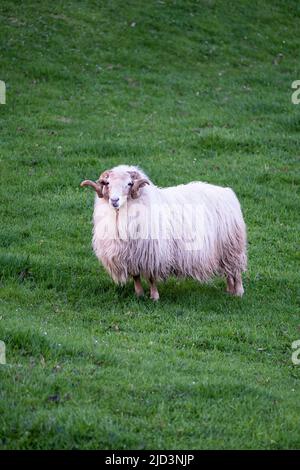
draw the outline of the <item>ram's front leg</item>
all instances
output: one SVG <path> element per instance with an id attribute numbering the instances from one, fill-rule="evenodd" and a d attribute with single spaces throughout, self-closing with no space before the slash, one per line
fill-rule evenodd
<path id="1" fill-rule="evenodd" d="M 159 293 L 156 284 L 155 280 L 152 278 L 149 279 L 150 287 L 150 298 L 155 301 L 159 300 Z"/>
<path id="2" fill-rule="evenodd" d="M 144 295 L 144 291 L 141 282 L 140 275 L 136 275 L 138 276 L 133 276 L 135 292 L 138 298 Z"/>

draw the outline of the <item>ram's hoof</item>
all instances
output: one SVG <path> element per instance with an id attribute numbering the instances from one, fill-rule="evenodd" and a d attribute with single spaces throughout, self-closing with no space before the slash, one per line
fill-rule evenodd
<path id="1" fill-rule="evenodd" d="M 144 291 L 142 290 L 140 291 L 135 291 L 136 297 L 139 298 L 143 297 L 144 295 Z"/>
<path id="2" fill-rule="evenodd" d="M 157 292 L 152 292 L 150 296 L 150 298 L 154 301 L 158 301 L 159 299 L 159 293 Z"/>

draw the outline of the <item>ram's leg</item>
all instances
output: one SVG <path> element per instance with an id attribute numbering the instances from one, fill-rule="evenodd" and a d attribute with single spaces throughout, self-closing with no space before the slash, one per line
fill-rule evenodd
<path id="1" fill-rule="evenodd" d="M 155 301 L 159 300 L 159 293 L 156 284 L 155 280 L 152 278 L 149 279 L 150 285 L 150 298 Z"/>
<path id="2" fill-rule="evenodd" d="M 227 292 L 233 295 L 238 296 L 243 296 L 244 290 L 243 286 L 241 273 L 237 273 L 237 274 L 233 276 L 228 274 L 226 278 L 227 282 Z"/>
<path id="3" fill-rule="evenodd" d="M 234 294 L 235 284 L 233 276 L 229 275 L 228 274 L 226 278 L 227 284 L 227 292 L 231 294 Z"/>
<path id="4" fill-rule="evenodd" d="M 242 281 L 242 277 L 241 273 L 239 273 L 235 276 L 234 281 L 234 295 L 242 297 L 244 293 L 244 290 Z"/>
<path id="5" fill-rule="evenodd" d="M 140 297 L 144 295 L 144 291 L 141 282 L 140 275 L 136 275 L 138 276 L 133 276 L 135 292 L 138 297 Z"/>

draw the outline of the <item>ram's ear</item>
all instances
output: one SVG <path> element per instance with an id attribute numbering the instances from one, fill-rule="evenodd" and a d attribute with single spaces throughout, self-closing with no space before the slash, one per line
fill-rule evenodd
<path id="1" fill-rule="evenodd" d="M 104 185 L 107 181 L 109 177 L 110 173 L 110 172 L 111 171 L 107 170 L 103 172 L 100 176 L 98 180 L 100 183 L 100 181 L 104 183 Z"/>
<path id="2" fill-rule="evenodd" d="M 134 171 L 128 171 L 129 174 L 133 181 L 138 179 L 142 178 L 142 176 L 138 171 L 132 170 Z"/>
<path id="3" fill-rule="evenodd" d="M 148 180 L 144 178 L 139 178 L 133 181 L 133 185 L 131 189 L 131 196 L 134 200 L 135 199 L 139 197 L 139 192 L 140 188 L 145 187 L 143 186 L 148 185 L 150 184 Z"/>
<path id="4" fill-rule="evenodd" d="M 102 173 L 97 181 L 98 185 L 99 184 L 101 195 L 98 197 L 104 197 L 103 193 L 104 187 L 108 185 L 108 181 L 110 173 L 111 172 L 107 170 Z"/>

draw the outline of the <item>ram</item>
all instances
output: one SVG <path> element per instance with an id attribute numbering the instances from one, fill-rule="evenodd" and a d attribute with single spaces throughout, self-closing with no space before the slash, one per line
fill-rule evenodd
<path id="1" fill-rule="evenodd" d="M 225 188 L 201 182 L 193 182 L 172 187 L 162 188 L 155 186 L 141 169 L 134 166 L 121 165 L 102 173 L 97 181 L 85 180 L 80 186 L 91 186 L 96 192 L 94 211 L 93 247 L 95 254 L 115 282 L 123 284 L 133 277 L 136 296 L 144 295 L 141 276 L 150 282 L 150 297 L 154 300 L 160 299 L 156 283 L 171 276 L 182 277 L 191 277 L 204 283 L 215 275 L 226 276 L 227 292 L 237 296 L 243 296 L 242 272 L 246 270 L 247 259 L 246 250 L 246 229 L 239 202 L 234 192 L 229 188 Z"/>

